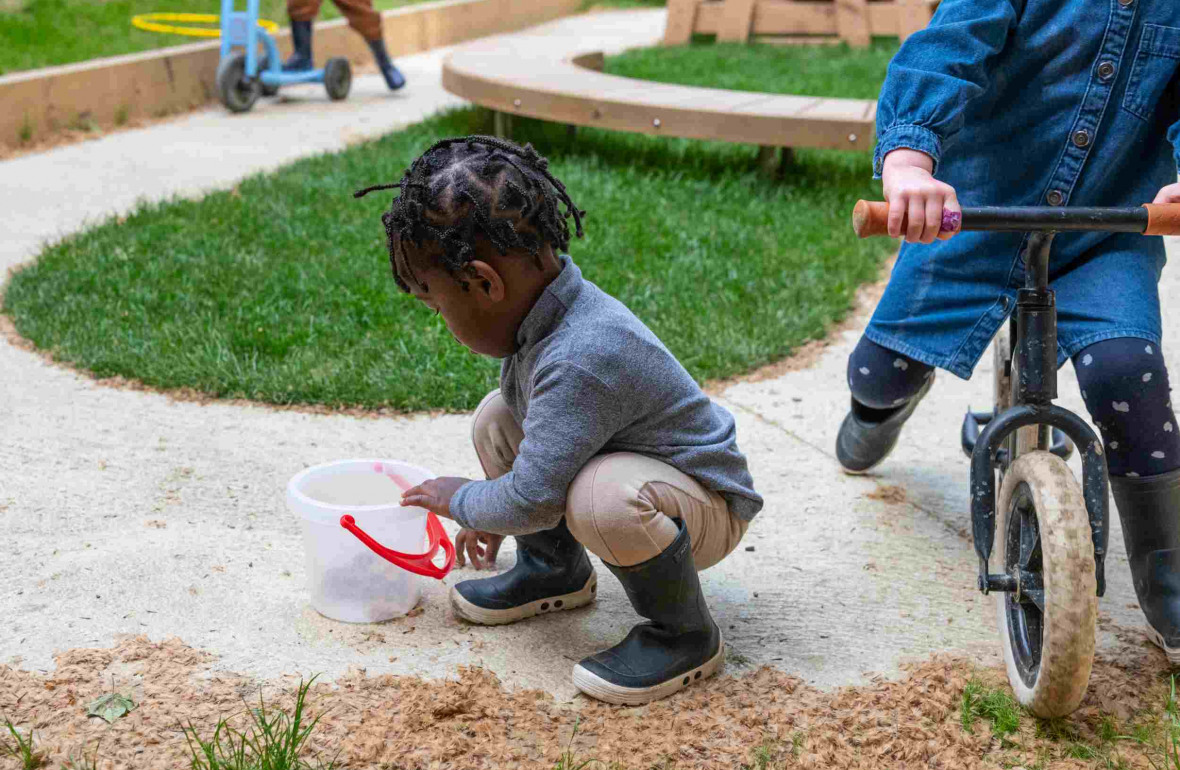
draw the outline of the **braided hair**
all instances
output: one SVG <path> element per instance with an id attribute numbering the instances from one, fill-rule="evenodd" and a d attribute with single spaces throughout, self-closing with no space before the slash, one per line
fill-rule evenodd
<path id="1" fill-rule="evenodd" d="M 547 244 L 559 252 L 568 248 L 571 235 L 566 219 L 573 218 L 576 237 L 583 237 L 582 218 L 585 214 L 572 201 L 563 184 L 548 171 L 548 161 L 529 144 L 521 147 L 511 142 L 488 136 L 471 136 L 441 140 L 429 148 L 407 169 L 399 183 L 369 187 L 353 194 L 357 199 L 375 190 L 400 189 L 389 210 L 382 216 L 390 259 L 397 285 L 404 291 L 411 291 L 396 271 L 396 254 L 408 242 L 420 248 L 426 243 L 438 244 L 442 252 L 437 258 L 443 268 L 468 291 L 469 283 L 461 278 L 462 269 L 476 258 L 475 243 L 482 236 L 503 256 L 515 248 L 527 252 L 541 269 L 541 248 Z M 403 252 L 403 263 L 412 271 Z"/>

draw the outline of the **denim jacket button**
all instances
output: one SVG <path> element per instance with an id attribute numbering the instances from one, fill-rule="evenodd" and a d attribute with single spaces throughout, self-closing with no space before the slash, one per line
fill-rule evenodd
<path id="1" fill-rule="evenodd" d="M 1110 79 L 1115 74 L 1115 65 L 1109 61 L 1104 61 L 1099 64 L 1097 71 L 1099 78 L 1105 81 Z"/>
<path id="2" fill-rule="evenodd" d="M 1089 132 L 1083 129 L 1074 132 L 1072 136 L 1072 140 L 1075 145 L 1080 148 L 1084 148 L 1088 146 L 1091 140 Z"/>
<path id="3" fill-rule="evenodd" d="M 1046 197 L 1047 202 L 1052 206 L 1060 206 L 1064 200 L 1064 196 L 1062 192 L 1058 190 L 1051 190 Z"/>
<path id="4" fill-rule="evenodd" d="M 1120 5 L 1124 7 L 1127 7 L 1133 4 L 1134 0 L 1119 0 Z"/>

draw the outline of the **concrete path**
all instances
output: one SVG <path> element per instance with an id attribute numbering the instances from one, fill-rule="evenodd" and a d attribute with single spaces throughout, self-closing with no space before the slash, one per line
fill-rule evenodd
<path id="1" fill-rule="evenodd" d="M 262 677 L 293 673 L 337 675 L 354 665 L 375 673 L 452 676 L 460 664 L 486 665 L 511 686 L 544 688 L 563 698 L 573 696 L 567 675 L 574 660 L 619 640 L 636 620 L 619 587 L 603 568 L 598 608 L 545 617 L 517 627 L 486 629 L 454 621 L 444 601 L 447 585 L 431 583 L 420 615 L 374 627 L 327 622 L 308 608 L 299 527 L 284 505 L 284 485 L 294 473 L 311 464 L 349 457 L 410 458 L 441 473 L 475 476 L 479 470 L 465 416 L 374 419 L 274 411 L 263 407 L 177 403 L 164 396 L 106 388 L 0 340 L 0 617 L 0 662 L 50 670 L 55 651 L 82 646 L 109 646 L 118 634 L 178 635 L 189 644 L 217 653 L 224 668 Z M 962 411 L 989 401 L 987 363 L 971 384 L 943 376 L 891 460 L 870 478 L 841 475 L 831 453 L 836 429 L 847 405 L 843 362 L 857 339 L 856 330 L 840 335 L 812 367 L 762 382 L 733 385 L 718 399 L 738 417 L 740 442 L 768 504 L 739 550 L 702 579 L 731 647 L 731 671 L 769 663 L 826 687 L 853 682 L 943 650 L 968 653 L 984 664 L 997 661 L 992 603 L 975 592 L 975 561 L 967 530 L 967 465 L 957 446 Z M 197 194 L 311 153 L 336 150 L 355 140 L 384 133 L 455 102 L 438 86 L 442 50 L 401 60 L 412 85 L 402 94 L 388 96 L 375 75 L 358 78 L 349 101 L 329 104 L 314 87 L 240 117 L 212 109 L 175 121 L 0 164 L 0 268 L 34 258 L 42 243 L 150 199 Z M 542 46 L 623 48 L 651 44 L 663 33 L 661 10 L 586 15 L 477 45 L 512 45 L 525 57 Z M 1102 602 L 1104 646 L 1138 622 L 1118 528 L 1111 536 L 1109 596 Z M 1162 287 L 1167 328 L 1177 325 L 1180 277 L 1169 269 Z M 1061 386 L 1068 406 L 1081 409 L 1070 372 Z M 446 583 L 476 575 L 460 569 Z M 513 559 L 510 546 L 499 560 L 505 568 Z"/>

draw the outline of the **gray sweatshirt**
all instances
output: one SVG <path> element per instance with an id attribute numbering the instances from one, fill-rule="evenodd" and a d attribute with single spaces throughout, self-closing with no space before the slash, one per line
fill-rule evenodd
<path id="1" fill-rule="evenodd" d="M 729 412 L 712 402 L 658 338 L 622 304 L 587 280 L 568 256 L 561 256 L 562 270 L 526 316 L 517 333 L 518 352 L 502 362 L 501 393 L 525 435 L 511 471 L 498 479 L 466 483 L 451 499 L 450 512 L 465 527 L 505 535 L 526 534 L 555 527 L 565 513 L 567 490 L 582 466 L 599 453 L 632 452 L 656 458 L 691 476 L 729 502 L 730 511 L 748 522 L 762 509 L 763 499 L 755 492 L 744 455 L 736 448 L 735 421 Z"/>

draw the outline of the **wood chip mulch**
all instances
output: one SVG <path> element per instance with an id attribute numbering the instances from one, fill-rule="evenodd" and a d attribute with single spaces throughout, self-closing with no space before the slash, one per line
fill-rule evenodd
<path id="1" fill-rule="evenodd" d="M 1001 670 L 977 668 L 964 659 L 940 657 L 909 667 L 901 680 L 878 679 L 862 686 L 823 692 L 782 671 L 766 667 L 745 675 L 721 677 L 641 709 L 613 707 L 583 699 L 561 704 L 543 692 L 505 689 L 491 671 L 471 666 L 446 682 L 354 671 L 332 683 L 316 683 L 309 701 L 313 715 L 323 715 L 311 741 L 312 750 L 349 768 L 445 769 L 450 768 L 551 768 L 570 749 L 577 761 L 600 760 L 590 768 L 645 770 L 652 768 L 1029 768 L 1150 767 L 1161 759 L 1131 739 L 1104 743 L 1098 736 L 1104 718 L 1127 735 L 1138 725 L 1160 724 L 1169 686 L 1163 655 L 1139 642 L 1097 662 L 1083 707 L 1068 719 L 1046 724 L 1025 715 L 1019 732 L 1000 741 L 983 720 L 966 732 L 959 719 L 962 691 L 971 677 L 993 687 L 1006 687 Z M 173 638 L 157 643 L 142 636 L 125 638 L 113 649 L 75 649 L 57 656 L 57 669 L 48 675 L 0 665 L 0 720 L 11 719 L 23 733 L 31 729 L 54 769 L 98 745 L 99 768 L 188 768 L 190 756 L 181 725 L 193 725 L 206 737 L 222 716 L 243 720 L 246 708 L 257 705 L 260 689 L 270 707 L 289 708 L 298 679 L 259 682 L 215 669 L 215 657 Z M 87 703 L 113 689 L 130 695 L 139 707 L 112 725 L 86 715 Z M 1078 743 L 1097 748 L 1102 757 L 1079 758 Z M 0 757 L 0 770 L 18 767 L 14 759 Z"/>

